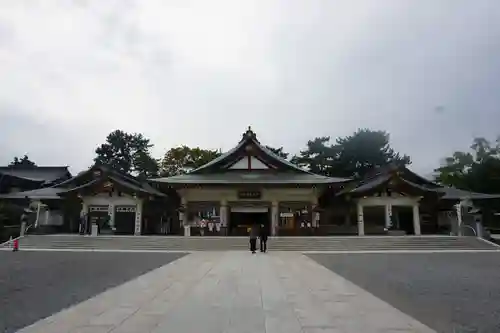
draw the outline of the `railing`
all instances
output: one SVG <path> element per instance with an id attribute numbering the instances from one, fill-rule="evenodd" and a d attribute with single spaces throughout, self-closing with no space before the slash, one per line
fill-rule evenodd
<path id="1" fill-rule="evenodd" d="M 27 232 L 33 225 L 34 224 L 29 224 L 24 231 L 24 234 L 19 236 L 8 240 L 2 243 L 0 243 L 0 247 L 10 246 L 11 244 L 14 240 L 18 240 L 23 237 Z"/>
<path id="2" fill-rule="evenodd" d="M 468 225 L 463 225 L 459 228 L 463 229 L 461 228 L 468 228 L 472 230 L 475 237 L 477 237 L 477 233 L 476 231 L 472 226 Z"/>
<path id="3" fill-rule="evenodd" d="M 28 230 L 33 226 L 35 225 L 33 224 L 31 224 L 27 226 L 25 230 L 24 234 L 27 234 Z"/>
<path id="4" fill-rule="evenodd" d="M 23 236 L 18 236 L 18 237 L 11 239 L 8 240 L 0 244 L 0 248 L 1 247 L 11 246 L 9 245 L 15 240 L 17 240 L 21 238 Z"/>

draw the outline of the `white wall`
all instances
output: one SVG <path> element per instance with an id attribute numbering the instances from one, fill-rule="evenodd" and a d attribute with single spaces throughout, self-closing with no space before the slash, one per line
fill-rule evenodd
<path id="1" fill-rule="evenodd" d="M 140 234 L 142 225 L 142 207 L 143 199 L 133 197 L 122 192 L 122 196 L 118 196 L 116 192 L 111 196 L 107 193 L 101 193 L 94 196 L 86 196 L 82 198 L 83 204 L 82 208 L 86 214 L 88 211 L 88 207 L 96 205 L 104 206 L 108 206 L 108 214 L 110 217 L 110 224 L 112 228 L 114 227 L 115 207 L 118 206 L 135 206 L 137 210 L 136 211 L 135 234 Z"/>
<path id="2" fill-rule="evenodd" d="M 392 197 L 370 197 L 357 199 L 359 203 L 364 206 L 385 206 L 386 204 L 390 204 L 394 206 L 412 206 L 419 203 L 419 197 L 407 197 L 396 196 Z"/>
<path id="3" fill-rule="evenodd" d="M 137 199 L 127 195 L 123 194 L 119 197 L 115 192 L 111 198 L 108 194 L 100 194 L 93 196 L 87 196 L 82 198 L 83 202 L 88 206 L 93 205 L 112 205 L 116 206 L 123 205 L 130 205 L 134 206 L 141 202 L 141 199 L 137 198 Z"/>
<path id="4" fill-rule="evenodd" d="M 313 188 L 301 188 L 293 189 L 295 188 L 281 189 L 261 189 L 262 197 L 257 200 L 246 199 L 242 200 L 238 199 L 238 189 L 206 189 L 182 189 L 178 190 L 179 195 L 184 198 L 187 202 L 200 201 L 209 201 L 218 202 L 222 200 L 230 201 L 244 201 L 248 202 L 253 201 L 257 202 L 262 201 L 270 202 L 275 201 L 300 201 L 311 202 L 317 199 L 318 191 Z"/>

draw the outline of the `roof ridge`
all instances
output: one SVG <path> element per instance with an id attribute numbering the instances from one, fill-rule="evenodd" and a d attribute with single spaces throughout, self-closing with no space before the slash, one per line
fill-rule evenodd
<path id="1" fill-rule="evenodd" d="M 25 169 L 26 170 L 45 169 L 56 169 L 54 168 L 66 169 L 70 167 L 71 166 L 39 166 L 17 165 L 13 165 L 11 166 L 0 166 L 0 169 L 7 169 L 11 170 L 14 169 L 21 170 Z"/>

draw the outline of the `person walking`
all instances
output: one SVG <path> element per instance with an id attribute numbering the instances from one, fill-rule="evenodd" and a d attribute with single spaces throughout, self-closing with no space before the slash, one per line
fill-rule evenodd
<path id="1" fill-rule="evenodd" d="M 256 252 L 256 245 L 257 239 L 259 232 L 256 224 L 252 224 L 250 228 L 249 237 L 250 246 L 250 250 L 254 255 Z"/>
<path id="2" fill-rule="evenodd" d="M 260 252 L 261 252 L 265 253 L 267 250 L 268 232 L 268 231 L 264 224 L 263 223 L 260 227 L 260 236 L 259 234 L 260 242 Z"/>

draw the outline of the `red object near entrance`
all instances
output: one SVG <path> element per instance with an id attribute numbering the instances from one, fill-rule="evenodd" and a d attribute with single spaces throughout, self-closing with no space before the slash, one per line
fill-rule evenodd
<path id="1" fill-rule="evenodd" d="M 11 251 L 15 252 L 19 250 L 19 241 L 18 239 L 14 239 L 13 242 L 13 250 Z"/>

